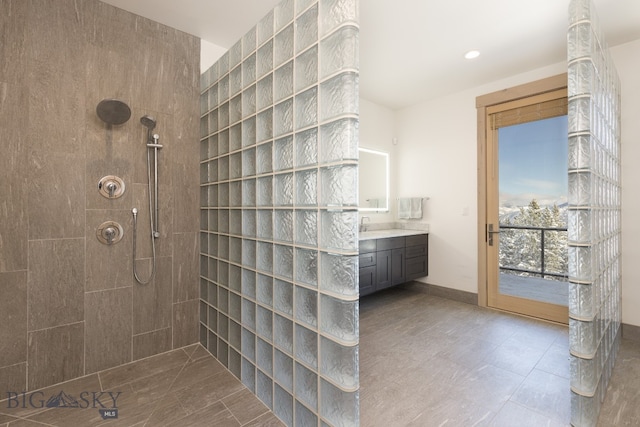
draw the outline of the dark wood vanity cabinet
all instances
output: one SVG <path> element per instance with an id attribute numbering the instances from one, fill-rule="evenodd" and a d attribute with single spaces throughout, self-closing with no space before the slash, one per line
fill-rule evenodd
<path id="1" fill-rule="evenodd" d="M 428 234 L 365 240 L 360 241 L 359 252 L 359 283 L 360 295 L 362 296 L 427 275 L 428 271 Z"/>

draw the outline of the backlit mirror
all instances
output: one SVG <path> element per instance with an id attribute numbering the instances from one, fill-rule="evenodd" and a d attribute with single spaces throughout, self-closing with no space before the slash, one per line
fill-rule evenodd
<path id="1" fill-rule="evenodd" d="M 382 212 L 389 210 L 389 154 L 381 151 L 364 148 L 359 148 L 359 211 Z"/>

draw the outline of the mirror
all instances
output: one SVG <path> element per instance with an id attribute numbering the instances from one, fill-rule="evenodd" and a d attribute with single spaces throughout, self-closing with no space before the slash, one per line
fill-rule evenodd
<path id="1" fill-rule="evenodd" d="M 389 210 L 389 153 L 365 148 L 359 148 L 359 211 L 380 212 L 385 212 Z"/>

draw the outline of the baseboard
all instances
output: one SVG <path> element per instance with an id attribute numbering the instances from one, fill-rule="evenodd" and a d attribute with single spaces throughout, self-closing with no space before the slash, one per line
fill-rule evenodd
<path id="1" fill-rule="evenodd" d="M 478 305 L 478 295 L 475 293 L 434 285 L 416 281 L 412 281 L 402 285 L 406 288 L 425 293 L 429 295 L 437 296 L 443 298 L 452 300 L 473 305 Z"/>
<path id="2" fill-rule="evenodd" d="M 640 327 L 638 326 L 626 324 L 622 323 L 624 324 L 621 324 L 622 332 L 622 338 L 630 340 L 640 342 Z"/>

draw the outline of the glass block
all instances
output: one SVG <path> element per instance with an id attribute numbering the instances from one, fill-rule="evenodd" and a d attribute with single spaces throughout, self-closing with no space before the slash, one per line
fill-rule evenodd
<path id="1" fill-rule="evenodd" d="M 293 279 L 293 248 L 288 246 L 278 245 L 274 245 L 274 260 L 277 260 L 274 263 L 274 273 L 279 276 L 289 279 Z"/>
<path id="2" fill-rule="evenodd" d="M 357 251 L 358 247 L 358 234 L 357 211 L 321 211 L 320 239 L 320 247 L 329 250 L 334 250 Z"/>
<path id="3" fill-rule="evenodd" d="M 321 379 L 321 390 L 320 394 L 322 399 L 320 403 L 320 415 L 328 421 L 337 425 L 359 425 L 359 392 L 344 392 L 325 380 Z"/>
<path id="4" fill-rule="evenodd" d="M 257 210 L 257 237 L 263 239 L 273 239 L 273 211 L 269 210 Z"/>
<path id="5" fill-rule="evenodd" d="M 293 206 L 293 173 L 286 173 L 284 174 L 279 174 L 274 176 L 274 200 L 275 198 L 274 206 L 282 207 L 285 206 Z"/>
<path id="6" fill-rule="evenodd" d="M 254 393 L 256 393 L 255 374 L 256 370 L 254 365 L 248 360 L 243 357 L 242 359 L 241 374 L 241 380 L 244 386 L 246 387 Z M 244 348 L 243 350 L 243 356 L 244 354 Z"/>
<path id="7" fill-rule="evenodd" d="M 296 320 L 311 326 L 317 326 L 317 310 L 318 292 L 298 286 L 295 286 L 295 316 Z"/>
<path id="8" fill-rule="evenodd" d="M 199 322 L 206 325 L 207 323 L 208 306 L 205 302 L 201 300 L 199 303 Z M 205 284 L 204 288 L 206 291 L 207 287 Z M 202 294 L 201 297 L 202 299 Z"/>
<path id="9" fill-rule="evenodd" d="M 252 115 L 256 113 L 256 85 L 254 84 L 244 90 L 242 98 L 242 115 L 243 119 L 245 119 Z"/>
<path id="10" fill-rule="evenodd" d="M 569 96 L 578 96 L 592 93 L 594 89 L 593 87 L 596 79 L 596 71 L 591 61 L 585 59 L 568 64 L 568 90 Z"/>
<path id="11" fill-rule="evenodd" d="M 288 99 L 276 105 L 273 110 L 274 111 L 273 116 L 274 127 L 273 132 L 273 137 L 278 137 L 293 131 L 293 117 L 294 113 L 293 108 L 293 99 Z"/>
<path id="12" fill-rule="evenodd" d="M 345 23 L 351 23 L 358 24 L 359 18 L 359 3 L 354 0 L 320 0 L 320 15 L 319 19 L 320 23 L 320 33 L 321 37 L 330 33 L 335 29 Z"/>
<path id="13" fill-rule="evenodd" d="M 318 404 L 318 375 L 304 366 L 296 362 L 295 365 L 295 371 L 296 375 L 295 380 L 295 385 L 296 397 L 304 403 L 315 410 L 317 410 Z"/>
<path id="14" fill-rule="evenodd" d="M 256 142 L 262 142 L 271 139 L 273 136 L 273 110 L 270 108 L 258 114 L 257 119 Z"/>
<path id="15" fill-rule="evenodd" d="M 257 279 L 257 293 L 256 298 L 260 303 L 269 307 L 272 307 L 273 295 L 273 277 L 261 274 L 258 274 Z"/>
<path id="16" fill-rule="evenodd" d="M 257 242 L 257 269 L 266 272 L 273 272 L 273 245 L 269 243 L 261 242 Z"/>
<path id="17" fill-rule="evenodd" d="M 247 329 L 242 328 L 242 355 L 246 357 L 253 362 L 257 361 L 256 360 L 256 338 L 255 334 Z M 253 320 L 255 326 L 255 316 Z"/>
<path id="18" fill-rule="evenodd" d="M 329 378 L 342 387 L 353 390 L 358 388 L 359 384 L 358 359 L 358 346 L 354 346 L 350 347 L 341 345 L 326 338 L 321 336 L 320 339 L 320 373 Z"/>
<path id="19" fill-rule="evenodd" d="M 295 401 L 295 424 L 293 425 L 300 426 L 317 426 L 318 423 L 317 416 L 305 406 L 298 401 Z"/>
<path id="20" fill-rule="evenodd" d="M 252 84 L 256 82 L 256 68 L 257 67 L 256 60 L 256 54 L 254 53 L 242 62 L 242 69 L 243 89 Z"/>
<path id="21" fill-rule="evenodd" d="M 242 232 L 241 234 L 245 237 L 256 237 L 256 210 L 242 210 Z"/>
<path id="22" fill-rule="evenodd" d="M 320 86 L 320 106 L 321 104 L 320 118 L 323 122 L 346 114 L 358 114 L 359 110 L 359 86 L 357 73 L 353 72 L 345 72 L 334 77 L 324 82 Z"/>
<path id="23" fill-rule="evenodd" d="M 230 95 L 233 96 L 237 95 L 241 91 L 242 87 L 242 67 L 236 67 L 230 72 L 229 77 L 229 85 Z M 232 117 L 236 116 L 230 116 L 231 124 L 236 122 Z M 230 108 L 234 104 L 230 104 Z"/>
<path id="24" fill-rule="evenodd" d="M 242 181 L 235 181 L 230 183 L 229 184 L 229 207 L 242 207 Z"/>
<path id="25" fill-rule="evenodd" d="M 254 268 L 256 267 L 256 242 L 252 240 L 243 239 L 242 246 L 242 265 Z"/>
<path id="26" fill-rule="evenodd" d="M 293 73 L 293 61 L 291 61 L 274 71 L 274 94 L 273 99 L 275 103 L 290 97 L 293 95 L 294 80 Z"/>
<path id="27" fill-rule="evenodd" d="M 322 79 L 346 69 L 359 69 L 359 57 L 358 53 L 359 43 L 359 38 L 358 29 L 353 26 L 346 26 L 341 28 L 336 32 L 320 42 L 320 62 L 322 66 L 320 77 Z"/>
<path id="28" fill-rule="evenodd" d="M 283 28 L 286 25 L 293 20 L 294 12 L 294 0 L 284 0 L 277 5 L 274 9 L 275 22 L 275 26 L 276 32 Z"/>
<path id="29" fill-rule="evenodd" d="M 232 70 L 239 64 L 242 59 L 242 40 L 240 39 L 232 45 L 228 52 L 229 58 L 229 69 Z"/>
<path id="30" fill-rule="evenodd" d="M 592 167 L 592 148 L 590 135 L 572 135 L 569 137 L 568 160 L 568 170 L 586 169 Z"/>
<path id="31" fill-rule="evenodd" d="M 274 284 L 273 303 L 275 309 L 283 313 L 293 316 L 293 284 L 275 278 Z"/>
<path id="32" fill-rule="evenodd" d="M 355 119 L 342 119 L 320 126 L 320 143 L 319 147 L 320 159 L 321 163 L 326 163 L 347 160 L 354 160 L 358 159 L 358 147 L 359 141 L 358 137 L 359 127 L 359 122 Z"/>
<path id="33" fill-rule="evenodd" d="M 221 233 L 229 233 L 229 211 L 225 209 L 219 209 L 218 212 L 218 228 Z M 219 254 L 222 256 L 222 254 L 228 254 L 228 249 L 227 251 L 222 243 L 228 243 L 228 241 L 223 242 L 224 241 L 220 240 L 221 246 L 219 246 Z"/>
<path id="34" fill-rule="evenodd" d="M 235 263 L 240 264 L 242 259 L 242 239 L 234 237 L 229 238 L 229 260 Z M 241 211 L 237 210 L 232 212 L 232 217 L 241 218 Z"/>
<path id="35" fill-rule="evenodd" d="M 229 233 L 233 235 L 242 235 L 242 214 L 240 210 L 231 210 L 229 218 Z M 232 204 L 237 203 L 237 206 L 240 206 L 241 202 L 238 196 L 238 200 L 236 201 L 233 196 L 234 194 L 240 195 L 240 190 L 238 190 L 236 194 L 233 190 L 234 184 L 238 184 L 237 187 L 240 188 L 240 182 L 235 182 L 231 183 L 232 193 Z"/>
<path id="36" fill-rule="evenodd" d="M 256 206 L 256 179 L 246 179 L 242 181 L 242 203 L 244 207 L 252 207 Z"/>
<path id="37" fill-rule="evenodd" d="M 584 247 L 582 246 L 568 246 L 568 252 L 569 270 L 568 274 L 571 281 L 578 282 L 589 283 L 593 282 L 593 274 L 592 267 L 594 263 L 593 254 L 593 249 L 589 246 Z"/>
<path id="38" fill-rule="evenodd" d="M 285 242 L 293 242 L 293 210 L 274 210 L 274 221 L 275 227 L 274 240 Z"/>
<path id="39" fill-rule="evenodd" d="M 318 365 L 318 336 L 317 332 L 312 331 L 300 325 L 296 324 L 295 327 L 295 358 L 316 369 Z"/>
<path id="40" fill-rule="evenodd" d="M 242 133 L 241 140 L 242 147 L 246 147 L 250 146 L 255 145 L 257 139 L 256 122 L 256 117 L 252 117 L 247 119 L 242 122 Z M 255 162 L 255 157 L 254 156 L 253 162 Z M 255 163 L 253 165 L 255 169 Z"/>
<path id="41" fill-rule="evenodd" d="M 258 111 L 270 106 L 273 104 L 273 74 L 269 74 L 257 82 L 257 86 L 256 103 Z"/>
<path id="42" fill-rule="evenodd" d="M 274 377 L 280 385 L 281 385 L 287 390 L 293 392 L 293 359 L 277 349 L 274 349 Z"/>
<path id="43" fill-rule="evenodd" d="M 258 22 L 257 29 L 257 43 L 259 47 L 261 45 L 272 37 L 274 33 L 274 10 L 272 9 Z"/>
<path id="44" fill-rule="evenodd" d="M 293 166 L 293 137 L 289 136 L 276 140 L 274 143 L 274 170 L 278 171 L 280 170 L 291 169 Z"/>
<path id="45" fill-rule="evenodd" d="M 293 23 L 274 36 L 274 67 L 277 67 L 282 64 L 293 58 L 294 32 Z"/>
<path id="46" fill-rule="evenodd" d="M 253 26 L 242 38 L 242 58 L 246 58 L 249 55 L 256 49 L 257 41 L 257 26 Z"/>
<path id="47" fill-rule="evenodd" d="M 312 246 L 317 246 L 317 236 L 318 232 L 317 223 L 317 211 L 305 210 L 296 211 L 296 235 L 295 240 L 296 244 L 302 244 Z"/>
<path id="48" fill-rule="evenodd" d="M 210 110 L 213 109 L 217 107 L 219 103 L 218 86 L 217 84 L 213 84 L 209 89 L 207 93 L 208 103 L 208 107 L 206 107 Z M 213 129 L 213 131 L 217 131 L 217 129 Z"/>
<path id="49" fill-rule="evenodd" d="M 258 336 L 272 341 L 272 311 L 262 307 L 259 304 L 256 308 L 256 329 Z M 258 283 L 258 297 L 260 297 L 262 289 L 260 286 L 260 280 Z M 258 365 L 264 369 L 264 366 Z"/>
<path id="50" fill-rule="evenodd" d="M 209 258 L 208 263 L 208 274 L 207 278 L 211 280 L 218 280 L 218 262 L 217 260 L 213 258 Z M 217 304 L 217 300 L 216 298 L 216 302 Z"/>
<path id="51" fill-rule="evenodd" d="M 350 256 L 338 255 L 322 252 L 321 255 L 321 279 L 319 285 L 320 289 L 334 293 L 347 296 L 354 296 L 358 294 L 358 256 Z"/>
<path id="52" fill-rule="evenodd" d="M 313 44 L 318 40 L 318 9 L 317 5 L 315 5 L 297 18 L 295 23 L 296 27 L 296 52 L 298 53 L 304 50 Z"/>
<path id="53" fill-rule="evenodd" d="M 321 182 L 321 205 L 330 207 L 333 206 L 352 206 L 354 207 L 358 205 L 358 167 L 355 165 L 343 165 L 331 167 L 321 168 L 320 172 Z"/>
<path id="54" fill-rule="evenodd" d="M 320 330 L 325 333 L 343 341 L 349 343 L 356 343 L 358 339 L 359 327 L 358 301 L 344 301 L 325 295 L 321 295 L 320 302 Z"/>
<path id="55" fill-rule="evenodd" d="M 210 132 L 209 131 L 209 127 L 208 122 L 209 124 L 209 118 L 206 116 L 200 118 L 200 137 L 203 138 L 208 136 Z"/>
<path id="56" fill-rule="evenodd" d="M 286 318 L 277 314 L 274 314 L 274 321 L 273 325 L 274 331 L 274 343 L 279 349 L 284 351 L 290 354 L 293 354 L 293 322 Z"/>
<path id="57" fill-rule="evenodd" d="M 317 87 L 313 87 L 295 97 L 296 111 L 295 110 L 296 120 L 295 126 L 296 130 L 304 128 L 312 125 L 316 125 L 318 121 L 318 106 Z"/>
<path id="58" fill-rule="evenodd" d="M 571 244 L 586 244 L 590 242 L 592 238 L 591 231 L 596 226 L 593 222 L 593 215 L 591 210 L 585 209 L 571 209 L 567 211 L 568 233 L 568 239 Z"/>
<path id="59" fill-rule="evenodd" d="M 227 129 L 225 130 L 220 132 L 218 136 L 218 144 L 219 154 L 221 155 L 225 154 L 229 152 L 229 130 Z"/>
<path id="60" fill-rule="evenodd" d="M 256 387 L 256 394 L 261 401 L 269 408 L 272 409 L 273 407 L 273 389 L 272 380 L 265 374 L 259 369 L 257 370 Z"/>
<path id="61" fill-rule="evenodd" d="M 241 379 L 241 358 L 240 353 L 233 348 L 229 348 L 229 370 L 236 378 Z"/>
<path id="62" fill-rule="evenodd" d="M 225 181 L 229 179 L 229 156 L 223 156 L 218 159 L 218 180 L 221 181 Z"/>
<path id="63" fill-rule="evenodd" d="M 265 176 L 257 179 L 257 191 L 256 198 L 257 206 L 272 206 L 273 204 L 272 176 Z"/>
<path id="64" fill-rule="evenodd" d="M 229 126 L 230 120 L 229 102 L 224 102 L 218 109 L 218 125 L 220 129 L 223 129 Z"/>
<path id="65" fill-rule="evenodd" d="M 210 234 L 209 237 L 209 254 L 212 256 L 217 256 L 218 242 L 218 235 L 214 234 Z"/>
<path id="66" fill-rule="evenodd" d="M 273 40 L 269 40 L 268 42 L 259 48 L 257 52 L 256 69 L 257 78 L 262 78 L 266 74 L 273 70 Z"/>
<path id="67" fill-rule="evenodd" d="M 318 47 L 315 46 L 295 58 L 295 87 L 296 91 L 301 90 L 317 83 L 318 81 Z"/>
<path id="68" fill-rule="evenodd" d="M 229 151 L 235 151 L 240 149 L 242 145 L 242 124 L 236 124 L 231 127 L 229 131 Z"/>
<path id="69" fill-rule="evenodd" d="M 316 287 L 317 285 L 318 259 L 318 255 L 317 251 L 297 248 L 296 251 L 295 278 L 297 282 Z"/>
<path id="70" fill-rule="evenodd" d="M 293 426 L 293 397 L 285 390 L 276 383 L 274 386 L 274 414 L 288 426 Z"/>
<path id="71" fill-rule="evenodd" d="M 265 341 L 260 338 L 261 334 L 258 332 L 258 337 L 257 341 L 256 352 L 257 365 L 264 373 L 272 374 L 273 358 L 273 349 L 272 345 Z M 258 323 L 258 330 L 260 329 L 260 323 Z"/>
<path id="72" fill-rule="evenodd" d="M 599 324 L 597 316 L 594 321 L 582 321 L 570 318 L 569 321 L 569 345 L 572 354 L 585 358 L 591 358 L 594 356 L 598 346 L 600 335 L 598 331 Z"/>
<path id="73" fill-rule="evenodd" d="M 228 320 L 229 322 L 228 316 L 227 316 L 221 311 L 219 311 L 218 316 L 218 327 L 217 331 L 220 339 L 221 338 L 225 340 L 225 341 L 228 340 Z M 220 341 L 218 344 L 218 350 L 220 353 Z M 220 290 L 224 290 L 221 287 Z M 220 298 L 220 293 L 219 296 Z"/>
<path id="74" fill-rule="evenodd" d="M 269 143 L 262 144 L 257 147 L 257 151 L 256 170 L 257 174 L 269 173 L 273 171 L 272 154 L 272 142 L 267 142 Z"/>
<path id="75" fill-rule="evenodd" d="M 295 142 L 296 159 L 295 162 L 298 167 L 314 165 L 318 163 L 318 128 L 313 128 L 302 132 L 296 133 L 294 142 Z"/>
<path id="76" fill-rule="evenodd" d="M 210 182 L 217 181 L 218 173 L 218 161 L 216 160 L 212 160 L 208 162 L 208 181 Z"/>
<path id="77" fill-rule="evenodd" d="M 242 325 L 253 330 L 257 329 L 256 328 L 256 305 L 251 301 L 243 298 L 242 303 Z M 247 355 L 245 351 L 246 348 L 243 341 L 243 354 Z"/>
<path id="78" fill-rule="evenodd" d="M 251 298 L 256 299 L 256 274 L 254 271 L 243 268 L 242 271 L 242 296 Z"/>
<path id="79" fill-rule="evenodd" d="M 588 22 L 584 22 L 570 27 L 568 32 L 567 43 L 567 52 L 568 60 L 572 60 L 577 58 L 588 57 L 595 51 L 598 42 L 595 37 L 591 24 Z"/>
<path id="80" fill-rule="evenodd" d="M 570 361 L 570 365 L 571 387 L 573 391 L 577 391 L 586 395 L 593 395 L 595 392 L 602 373 L 600 366 L 602 355 L 598 354 L 594 359 L 583 359 L 575 356 L 571 356 Z M 601 347 L 599 347 L 598 353 L 601 353 Z"/>
<path id="81" fill-rule="evenodd" d="M 218 89 L 219 103 L 222 104 L 229 99 L 229 78 L 228 74 L 227 74 L 219 80 L 218 87 Z M 221 125 L 221 127 L 225 127 L 228 125 L 228 121 L 226 125 Z"/>
<path id="82" fill-rule="evenodd" d="M 594 106 L 591 97 L 578 97 L 576 98 L 570 98 L 568 108 L 568 129 L 569 133 L 586 132 L 590 131 L 592 124 L 592 118 L 595 119 Z"/>
<path id="83" fill-rule="evenodd" d="M 218 312 L 214 308 L 209 306 L 208 309 L 208 324 L 209 329 L 216 331 L 217 331 L 218 327 L 217 321 L 218 317 Z"/>
<path id="84" fill-rule="evenodd" d="M 229 344 L 237 350 L 241 350 L 241 328 L 240 324 L 235 321 L 230 320 L 229 325 Z"/>
<path id="85" fill-rule="evenodd" d="M 295 202 L 296 206 L 317 206 L 317 170 L 312 169 L 299 172 L 296 172 L 296 197 Z"/>

